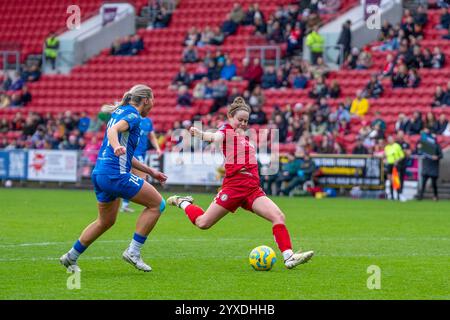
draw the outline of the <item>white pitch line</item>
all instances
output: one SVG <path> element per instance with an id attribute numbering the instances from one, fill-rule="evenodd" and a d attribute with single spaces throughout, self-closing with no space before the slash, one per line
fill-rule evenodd
<path id="1" fill-rule="evenodd" d="M 371 242 L 376 241 L 449 241 L 450 238 L 446 237 L 420 237 L 416 238 L 394 237 L 382 237 L 378 238 L 374 237 L 362 238 L 335 238 L 331 237 L 311 238 L 307 237 L 303 238 L 290 238 L 295 241 L 314 241 L 318 242 L 323 241 L 367 241 Z M 208 238 L 178 238 L 156 239 L 149 239 L 148 242 L 163 242 L 170 241 L 187 242 L 222 241 L 227 241 L 231 242 L 236 241 L 267 241 L 267 238 Z M 62 245 L 73 244 L 74 241 L 70 242 L 43 242 L 8 244 L 4 244 L 0 245 L 0 248 L 15 248 L 20 247 L 43 246 Z M 130 238 L 126 240 L 99 240 L 95 243 L 120 243 L 129 242 Z"/>

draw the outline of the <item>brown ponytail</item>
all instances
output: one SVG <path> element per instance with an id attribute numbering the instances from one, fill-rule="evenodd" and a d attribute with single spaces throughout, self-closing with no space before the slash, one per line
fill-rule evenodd
<path id="1" fill-rule="evenodd" d="M 247 105 L 245 101 L 242 97 L 239 96 L 235 98 L 233 102 L 228 108 L 228 115 L 229 117 L 233 117 L 237 112 L 242 110 L 248 112 L 250 115 L 251 111 L 251 108 Z"/>

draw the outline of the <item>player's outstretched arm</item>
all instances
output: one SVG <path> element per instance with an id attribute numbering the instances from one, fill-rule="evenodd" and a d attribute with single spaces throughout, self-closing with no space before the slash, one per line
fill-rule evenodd
<path id="1" fill-rule="evenodd" d="M 218 142 L 222 141 L 224 137 L 222 133 L 220 132 L 214 132 L 216 133 L 210 132 L 204 132 L 199 129 L 195 127 L 191 127 L 190 130 L 191 135 L 195 137 L 197 137 L 204 141 L 211 142 Z"/>
<path id="2" fill-rule="evenodd" d="M 165 174 L 153 169 L 146 165 L 140 162 L 134 157 L 132 159 L 132 167 L 149 175 L 153 178 L 163 183 L 167 180 L 167 176 Z"/>

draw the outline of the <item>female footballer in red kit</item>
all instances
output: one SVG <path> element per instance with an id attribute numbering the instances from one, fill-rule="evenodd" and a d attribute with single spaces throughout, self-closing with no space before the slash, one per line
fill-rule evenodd
<path id="1" fill-rule="evenodd" d="M 261 188 L 255 149 L 243 132 L 247 129 L 249 117 L 251 110 L 242 97 L 237 97 L 228 108 L 228 123 L 224 124 L 216 133 L 204 132 L 194 127 L 190 128 L 190 133 L 194 136 L 208 142 L 221 143 L 221 148 L 225 158 L 225 176 L 221 190 L 217 195 L 206 211 L 194 204 L 191 196 L 179 196 L 175 195 L 166 200 L 168 204 L 182 208 L 192 223 L 201 229 L 208 229 L 230 212 L 235 212 L 240 206 L 271 222 L 274 238 L 283 256 L 285 266 L 290 269 L 306 262 L 314 255 L 313 251 L 293 252 L 289 233 L 285 224 L 285 217 L 280 209 L 264 192 Z"/>

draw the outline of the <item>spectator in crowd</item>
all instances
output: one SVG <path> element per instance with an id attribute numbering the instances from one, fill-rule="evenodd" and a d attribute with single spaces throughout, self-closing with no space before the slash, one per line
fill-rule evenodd
<path id="1" fill-rule="evenodd" d="M 341 89 L 337 80 L 333 80 L 330 87 L 328 91 L 328 95 L 326 95 L 330 98 L 335 99 L 339 98 L 341 93 Z"/>
<path id="2" fill-rule="evenodd" d="M 341 63 L 343 63 L 346 59 L 347 57 L 350 53 L 352 47 L 351 46 L 352 41 L 351 24 L 351 20 L 347 20 L 342 26 L 342 28 L 337 44 L 342 46 L 343 52 L 343 56 L 338 58 Z"/>
<path id="3" fill-rule="evenodd" d="M 114 40 L 111 46 L 110 53 L 112 55 L 121 55 L 121 45 L 122 39 L 119 37 Z"/>
<path id="4" fill-rule="evenodd" d="M 85 157 L 88 161 L 91 166 L 95 165 L 101 145 L 96 136 L 94 136 L 86 145 L 83 151 L 83 157 Z"/>
<path id="5" fill-rule="evenodd" d="M 435 47 L 433 51 L 432 64 L 433 68 L 438 69 L 440 69 L 444 67 L 445 63 L 445 55 L 444 55 L 439 47 Z"/>
<path id="6" fill-rule="evenodd" d="M 14 72 L 12 77 L 11 78 L 11 83 L 8 89 L 9 90 L 13 91 L 17 91 L 21 90 L 25 82 L 21 77 L 19 72 L 17 71 L 15 72 Z"/>
<path id="7" fill-rule="evenodd" d="M 260 60 L 258 58 L 254 58 L 252 63 L 250 66 L 250 62 L 248 58 L 244 58 L 243 64 L 244 68 L 243 78 L 249 81 L 249 90 L 252 91 L 255 86 L 261 84 L 261 79 L 264 72 L 263 69 L 260 64 Z"/>
<path id="8" fill-rule="evenodd" d="M 238 24 L 234 21 L 232 19 L 231 14 L 227 14 L 226 17 L 226 18 L 222 25 L 221 30 L 223 33 L 225 37 L 227 37 L 236 33 L 238 28 Z"/>
<path id="9" fill-rule="evenodd" d="M 219 27 L 215 27 L 213 33 L 212 37 L 210 39 L 209 43 L 213 45 L 222 45 L 225 38 L 225 36 L 224 34 Z"/>
<path id="10" fill-rule="evenodd" d="M 254 21 L 255 29 L 255 35 L 258 36 L 265 36 L 267 33 L 267 25 L 265 21 L 261 18 L 259 17 L 255 17 Z"/>
<path id="11" fill-rule="evenodd" d="M 420 192 L 418 196 L 418 200 L 422 200 L 428 180 L 431 178 L 432 182 L 433 192 L 433 200 L 436 201 L 438 200 L 438 193 L 437 180 L 439 177 L 439 169 L 440 161 L 443 157 L 443 155 L 441 147 L 437 141 L 434 138 L 434 143 L 427 143 L 431 146 L 429 147 L 434 149 L 431 154 L 429 149 L 426 152 L 424 146 L 425 142 L 419 141 L 417 148 L 417 153 L 422 156 L 422 183 Z"/>
<path id="12" fill-rule="evenodd" d="M 170 23 L 171 18 L 172 14 L 163 6 L 161 6 L 161 10 L 160 10 L 155 18 L 155 20 L 153 26 L 154 28 L 158 29 L 163 28 L 167 28 Z"/>
<path id="13" fill-rule="evenodd" d="M 437 127 L 436 134 L 441 135 L 443 135 L 446 130 L 448 126 L 448 121 L 445 114 L 441 114 L 439 117 L 439 119 L 437 122 Z"/>
<path id="14" fill-rule="evenodd" d="M 432 59 L 431 51 L 427 48 L 426 47 L 423 51 L 423 54 L 421 55 L 420 66 L 422 68 L 433 68 Z"/>
<path id="15" fill-rule="evenodd" d="M 262 77 L 261 83 L 261 87 L 264 89 L 275 88 L 277 87 L 277 76 L 276 71 L 274 66 L 270 65 L 265 68 L 265 71 Z"/>
<path id="16" fill-rule="evenodd" d="M 5 93 L 0 93 L 0 109 L 4 108 L 9 107 L 11 103 L 11 99 L 10 96 Z"/>
<path id="17" fill-rule="evenodd" d="M 223 79 L 219 79 L 215 85 L 213 85 L 212 92 L 212 97 L 214 100 L 214 102 L 211 108 L 209 113 L 213 114 L 217 111 L 222 107 L 226 105 L 228 96 L 228 87 L 225 80 Z"/>
<path id="18" fill-rule="evenodd" d="M 381 136 L 384 137 L 384 134 L 387 128 L 386 122 L 383 119 L 381 115 L 380 111 L 376 111 L 374 117 L 373 121 L 372 119 L 371 127 L 375 127 L 379 124 L 379 128 L 382 134 Z"/>
<path id="19" fill-rule="evenodd" d="M 263 125 L 267 123 L 266 113 L 263 110 L 262 112 L 261 106 L 257 105 L 256 105 L 252 107 L 252 113 L 250 114 L 248 124 L 251 125 L 257 124 L 258 125 Z"/>
<path id="20" fill-rule="evenodd" d="M 289 78 L 289 83 L 292 88 L 299 89 L 304 89 L 307 87 L 308 83 L 308 77 L 297 68 L 294 68 L 292 72 L 290 73 Z"/>
<path id="21" fill-rule="evenodd" d="M 390 24 L 388 20 L 384 20 L 382 24 L 378 40 L 380 41 L 384 41 L 388 38 L 391 31 L 394 31 L 392 24 Z"/>
<path id="22" fill-rule="evenodd" d="M 363 140 L 359 138 L 356 141 L 355 147 L 353 148 L 352 153 L 352 154 L 357 155 L 364 155 L 369 154 L 369 152 L 367 148 L 363 145 Z"/>
<path id="23" fill-rule="evenodd" d="M 316 79 L 320 77 L 326 77 L 328 74 L 330 70 L 330 69 L 325 63 L 323 58 L 318 56 L 316 65 L 311 66 L 309 69 L 310 73 L 311 71 L 312 78 Z"/>
<path id="24" fill-rule="evenodd" d="M 25 68 L 25 69 L 22 73 L 21 78 L 22 78 L 24 82 L 34 82 L 39 80 L 41 75 L 41 72 L 38 65 L 37 64 L 33 64 L 30 66 Z"/>
<path id="25" fill-rule="evenodd" d="M 410 69 L 408 73 L 408 82 L 407 86 L 411 88 L 417 88 L 419 85 L 421 81 L 421 79 L 416 69 Z"/>
<path id="26" fill-rule="evenodd" d="M 86 112 L 82 112 L 81 115 L 81 116 L 78 122 L 78 129 L 80 132 L 81 136 L 85 136 L 84 135 L 88 130 L 90 126 L 91 119 L 88 117 Z"/>
<path id="27" fill-rule="evenodd" d="M 10 107 L 22 107 L 23 105 L 21 98 L 21 95 L 18 93 L 13 93 L 11 97 Z"/>
<path id="28" fill-rule="evenodd" d="M 233 87 L 231 90 L 231 93 L 228 95 L 227 102 L 228 105 L 232 104 L 235 98 L 239 96 L 243 96 L 243 97 L 247 104 L 248 104 L 248 99 L 245 97 L 240 93 L 238 88 L 237 87 Z M 249 99 L 250 95 L 248 95 L 248 97 Z"/>
<path id="29" fill-rule="evenodd" d="M 450 81 L 448 81 L 447 84 L 447 89 L 445 93 L 445 104 L 448 106 L 450 106 Z"/>
<path id="30" fill-rule="evenodd" d="M 345 69 L 356 69 L 356 67 L 358 59 L 360 52 L 358 48 L 354 47 L 353 49 L 352 47 L 350 54 L 349 54 L 344 62 L 343 67 Z"/>
<path id="31" fill-rule="evenodd" d="M 404 113 L 400 113 L 398 117 L 398 119 L 395 124 L 395 131 L 397 132 L 401 131 L 405 132 L 409 132 L 409 131 L 411 124 L 410 120 L 409 119 Z"/>
<path id="32" fill-rule="evenodd" d="M 131 55 L 135 55 L 139 54 L 143 49 L 144 51 L 144 43 L 142 39 L 139 35 L 138 36 L 137 34 L 132 37 L 131 38 Z"/>
<path id="33" fill-rule="evenodd" d="M 132 55 L 132 46 L 131 37 L 129 36 L 125 36 L 122 40 L 120 46 L 119 52 L 118 55 L 120 55 L 127 56 Z"/>
<path id="34" fill-rule="evenodd" d="M 10 130 L 10 126 L 7 119 L 5 118 L 4 118 L 0 120 L 0 133 L 6 133 Z"/>
<path id="35" fill-rule="evenodd" d="M 433 107 L 440 107 L 445 105 L 446 99 L 446 94 L 443 90 L 441 86 L 437 86 L 435 92 L 434 96 L 434 100 L 431 105 Z"/>
<path id="36" fill-rule="evenodd" d="M 412 119 L 411 124 L 409 128 L 409 135 L 415 135 L 420 134 L 424 126 L 421 112 L 417 111 L 414 111 Z"/>
<path id="37" fill-rule="evenodd" d="M 382 85 L 380 81 L 378 80 L 378 76 L 375 74 L 373 74 L 370 79 L 368 84 L 367 84 L 363 93 L 365 97 L 366 96 L 370 98 L 379 98 L 382 94 L 384 90 Z"/>
<path id="38" fill-rule="evenodd" d="M 392 75 L 392 87 L 395 88 L 406 88 L 408 85 L 408 77 L 407 68 L 404 64 L 399 67 L 398 72 Z"/>
<path id="39" fill-rule="evenodd" d="M 318 26 L 315 26 L 310 34 L 309 33 L 306 39 L 306 44 L 309 48 L 311 53 L 311 62 L 314 66 L 317 62 L 318 58 L 323 56 L 324 46 L 325 40 L 323 36 L 318 33 Z"/>
<path id="40" fill-rule="evenodd" d="M 311 98 L 315 99 L 319 99 L 323 97 L 326 97 L 328 94 L 329 89 L 328 88 L 323 77 L 319 77 L 316 81 L 316 82 L 312 90 L 310 91 L 309 96 Z"/>
<path id="41" fill-rule="evenodd" d="M 327 123 L 321 114 L 317 114 L 315 118 L 311 123 L 311 135 L 314 136 L 320 136 L 324 135 L 327 129 Z"/>
<path id="42" fill-rule="evenodd" d="M 358 90 L 356 94 L 356 98 L 353 101 L 351 106 L 350 113 L 355 116 L 362 117 L 368 112 L 369 108 L 369 101 L 363 96 L 363 92 L 362 90 Z"/>
<path id="43" fill-rule="evenodd" d="M 431 112 L 427 112 L 425 119 L 425 123 L 424 127 L 431 133 L 436 133 L 438 124 L 436 119 L 433 113 Z"/>
<path id="44" fill-rule="evenodd" d="M 265 99 L 264 94 L 259 85 L 257 85 L 252 91 L 249 100 L 249 104 L 252 108 L 256 106 L 262 107 L 264 105 Z"/>
<path id="45" fill-rule="evenodd" d="M 243 23 L 246 16 L 246 14 L 239 3 L 234 3 L 232 11 L 230 13 L 230 18 L 235 24 L 239 25 Z"/>
<path id="46" fill-rule="evenodd" d="M 395 140 L 393 136 L 389 136 L 387 140 L 387 144 L 384 149 L 384 154 L 386 158 L 387 168 L 387 177 L 390 182 L 391 180 L 390 187 L 390 199 L 394 200 L 394 190 L 392 180 L 393 169 L 398 167 L 399 163 L 405 158 L 405 155 L 402 148 Z M 397 200 L 400 200 L 400 194 L 401 193 L 397 192 Z"/>
<path id="47" fill-rule="evenodd" d="M 46 61 L 50 61 L 52 69 L 55 70 L 56 66 L 56 60 L 58 55 L 59 47 L 59 40 L 56 36 L 56 33 L 52 31 L 46 39 L 45 42 L 44 56 Z"/>
<path id="48" fill-rule="evenodd" d="M 201 39 L 201 35 L 198 31 L 196 27 L 191 27 L 186 35 L 186 36 L 183 43 L 186 46 L 197 46 L 198 43 Z"/>
<path id="49" fill-rule="evenodd" d="M 393 55 L 389 54 L 388 54 L 386 58 L 386 62 L 383 68 L 382 75 L 382 76 L 387 77 L 391 76 L 393 73 L 393 72 L 395 65 L 394 59 Z"/>
<path id="50" fill-rule="evenodd" d="M 286 195 L 290 195 L 293 190 L 298 187 L 303 185 L 306 181 L 311 180 L 317 168 L 316 167 L 315 163 L 311 157 L 306 153 L 305 153 L 302 160 L 297 162 L 298 164 L 293 171 L 295 171 L 292 178 L 284 188 L 281 188 L 280 193 Z"/>
<path id="51" fill-rule="evenodd" d="M 415 13 L 413 17 L 414 21 L 415 24 L 420 26 L 422 27 L 426 25 L 428 21 L 428 18 L 426 10 L 422 5 L 419 5 L 417 8 Z"/>
<path id="52" fill-rule="evenodd" d="M 369 69 L 372 65 L 373 64 L 372 60 L 372 56 L 368 47 L 365 47 L 359 54 L 356 63 L 356 69 L 359 70 L 364 70 Z"/>
<path id="53" fill-rule="evenodd" d="M 170 88 L 170 89 L 175 90 L 179 90 L 177 89 L 181 86 L 185 86 L 189 87 L 191 83 L 191 76 L 187 73 L 186 68 L 184 65 L 181 65 L 179 71 L 173 80 L 171 85 Z"/>
<path id="54" fill-rule="evenodd" d="M 450 7 L 448 8 L 444 8 L 444 7 L 440 9 L 441 14 L 440 18 L 440 22 L 436 27 L 436 29 L 442 29 L 447 30 L 450 26 Z"/>
<path id="55" fill-rule="evenodd" d="M 289 57 L 294 55 L 296 51 L 302 48 L 302 36 L 303 34 L 301 29 L 298 23 L 296 23 L 294 28 L 289 24 L 288 23 L 286 31 L 287 37 L 287 56 Z"/>
<path id="56" fill-rule="evenodd" d="M 227 80 L 231 80 L 235 78 L 237 74 L 237 68 L 236 66 L 231 59 L 232 58 L 227 58 L 226 61 L 226 63 L 221 70 L 220 78 Z"/>
<path id="57" fill-rule="evenodd" d="M 22 88 L 22 90 L 20 96 L 20 103 L 24 106 L 31 102 L 32 98 L 32 96 L 28 89 L 28 86 L 24 85 Z"/>
<path id="58" fill-rule="evenodd" d="M 198 61 L 198 55 L 197 51 L 193 45 L 189 45 L 184 49 L 183 53 L 182 62 L 185 63 L 194 63 Z"/>
<path id="59" fill-rule="evenodd" d="M 201 33 L 199 41 L 197 42 L 197 46 L 200 47 L 211 44 L 211 39 L 213 38 L 214 34 L 214 32 L 210 26 L 206 26 Z"/>
<path id="60" fill-rule="evenodd" d="M 193 91 L 193 97 L 199 99 L 208 99 L 212 98 L 212 94 L 213 92 L 210 81 L 207 77 L 203 77 L 201 81 L 196 84 Z"/>
<path id="61" fill-rule="evenodd" d="M 177 107 L 191 107 L 192 105 L 192 97 L 189 92 L 187 86 L 180 86 L 178 90 L 177 103 Z"/>

